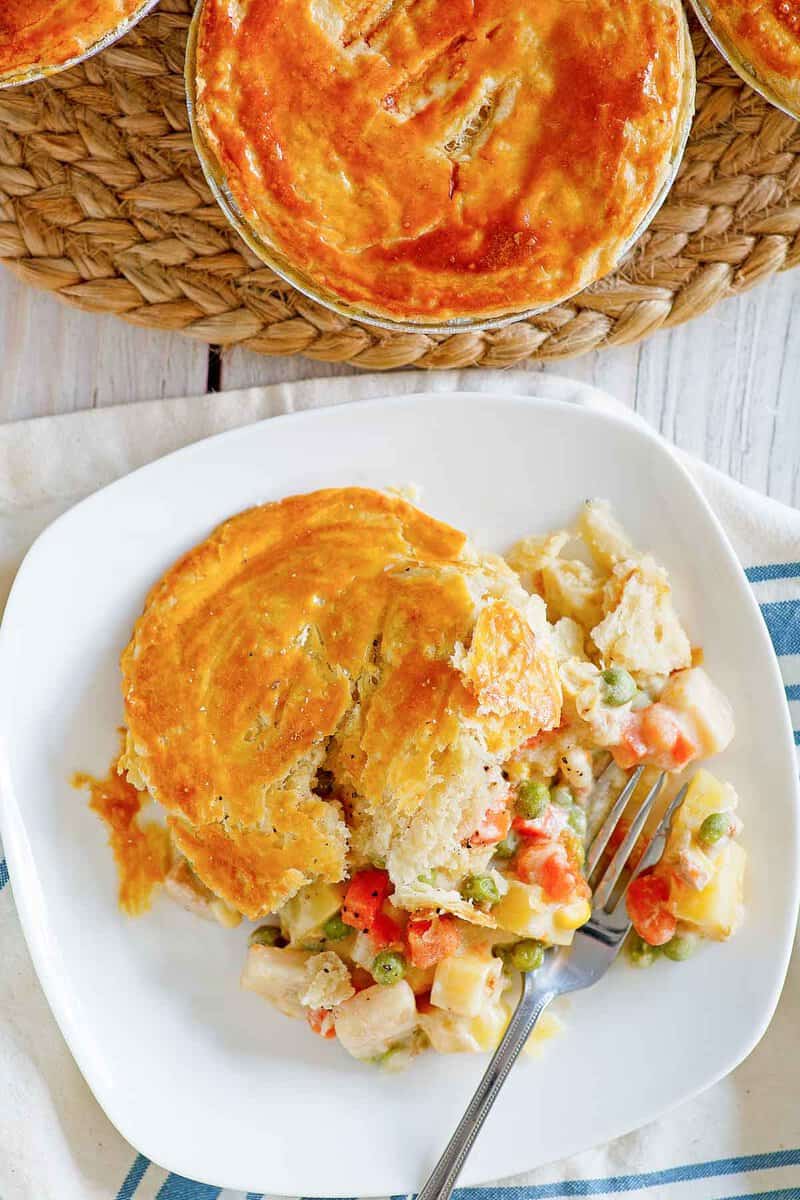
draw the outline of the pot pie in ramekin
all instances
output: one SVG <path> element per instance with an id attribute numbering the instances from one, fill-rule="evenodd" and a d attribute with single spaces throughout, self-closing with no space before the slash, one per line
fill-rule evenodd
<path id="1" fill-rule="evenodd" d="M 524 540 L 504 559 L 478 551 L 461 532 L 434 519 L 398 495 L 352 487 L 296 496 L 234 516 L 183 557 L 152 589 L 122 660 L 126 729 L 123 753 L 106 781 L 76 780 L 91 787 L 93 807 L 107 820 L 120 869 L 120 903 L 129 913 L 145 908 L 155 883 L 191 912 L 233 928 L 243 917 L 265 922 L 250 933 L 241 985 L 359 1058 L 397 1068 L 426 1047 L 444 1053 L 492 1050 L 503 1033 L 522 971 L 538 970 L 549 946 L 567 946 L 591 912 L 584 849 L 632 766 L 643 763 L 645 791 L 659 769 L 672 773 L 668 794 L 687 764 L 723 749 L 734 733 L 730 706 L 702 668 L 675 611 L 667 571 L 633 546 L 603 503 L 587 503 L 575 528 Z M 630 958 L 638 965 L 687 958 L 701 938 L 726 939 L 741 921 L 745 860 L 735 790 L 700 769 L 675 817 L 663 859 L 629 886 Z M 167 826 L 139 822 L 139 809 L 151 798 L 167 813 Z M 550 1013 L 536 1040 L 559 1029 Z"/>
<path id="2" fill-rule="evenodd" d="M 693 0 L 694 8 L 709 35 L 737 73 L 768 100 L 800 120 L 800 0 Z"/>
<path id="3" fill-rule="evenodd" d="M 126 33 L 134 23 L 154 7 L 158 0 L 1 0 L 0 5 L 0 87 L 28 83 L 40 77 L 71 66 L 102 49 Z"/>
<path id="4" fill-rule="evenodd" d="M 394 327 L 485 326 L 554 305 L 611 270 L 662 201 L 680 159 L 693 109 L 694 59 L 680 0 L 526 0 L 510 5 L 503 0 L 394 0 L 236 0 L 203 0 L 196 11 L 187 60 L 187 86 L 198 154 L 221 206 L 252 249 L 302 291 L 347 315 Z"/>

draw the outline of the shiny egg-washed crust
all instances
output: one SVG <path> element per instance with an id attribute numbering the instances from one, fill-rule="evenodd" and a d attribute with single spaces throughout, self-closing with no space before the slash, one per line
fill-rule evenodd
<path id="1" fill-rule="evenodd" d="M 560 686 L 547 635 L 526 619 L 531 602 L 511 571 L 497 560 L 475 556 L 463 534 L 423 513 L 398 496 L 351 487 L 317 492 L 254 508 L 227 521 L 175 565 L 152 590 L 122 660 L 127 740 L 121 768 L 168 810 L 173 838 L 206 886 L 251 918 L 276 909 L 312 880 L 340 881 L 348 872 L 349 819 L 362 846 L 398 840 L 398 876 L 406 877 L 403 854 L 422 842 L 439 865 L 472 853 L 461 844 L 489 803 L 475 788 L 504 786 L 497 764 L 517 746 L 560 719 Z M 334 772 L 334 791 L 315 792 L 316 772 L 323 765 Z M 429 803 L 436 821 L 425 821 Z"/>
<path id="2" fill-rule="evenodd" d="M 702 0 L 711 18 L 712 27 L 760 81 L 771 87 L 777 97 L 796 110 L 800 108 L 800 0 Z"/>
<path id="3" fill-rule="evenodd" d="M 425 321 L 492 316 L 554 303 L 608 272 L 652 204 L 669 170 L 691 78 L 684 17 L 677 0 L 388 0 L 205 0 L 199 29 L 196 65 L 197 117 L 206 142 L 245 219 L 288 263 L 340 299 L 377 316 Z"/>
<path id="4" fill-rule="evenodd" d="M 144 0 L 0 0 L 0 79 L 28 70 L 45 70 L 58 67 L 83 53 L 120 25 L 122 21 L 142 8 Z"/>

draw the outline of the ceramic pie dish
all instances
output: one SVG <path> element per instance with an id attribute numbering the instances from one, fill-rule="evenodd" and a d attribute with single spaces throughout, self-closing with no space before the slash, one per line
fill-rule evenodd
<path id="1" fill-rule="evenodd" d="M 800 120 L 800 2 L 796 0 L 692 0 L 693 7 L 708 36 L 738 75 L 768 101 L 789 115 Z"/>
<path id="2" fill-rule="evenodd" d="M 194 141 L 210 186 L 227 217 L 253 251 L 301 292 L 349 317 L 392 329 L 443 331 L 494 327 L 556 305 L 610 271 L 648 225 L 669 190 L 682 155 L 693 112 L 694 62 L 685 16 L 678 0 L 594 0 L 588 5 L 520 3 L 511 11 L 497 0 L 475 9 L 466 3 L 419 5 L 291 4 L 249 0 L 232 11 L 220 0 L 203 0 L 196 9 L 188 46 L 186 79 Z"/>
<path id="3" fill-rule="evenodd" d="M 5 0 L 0 7 L 0 88 L 28 84 L 51 74 L 68 68 L 105 49 L 127 33 L 141 19 L 156 6 L 158 0 L 57 0 Z"/>

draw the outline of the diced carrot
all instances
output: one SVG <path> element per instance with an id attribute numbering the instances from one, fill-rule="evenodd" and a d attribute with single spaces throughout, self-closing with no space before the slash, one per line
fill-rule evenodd
<path id="1" fill-rule="evenodd" d="M 626 837 L 631 824 L 624 818 L 619 821 L 610 838 L 605 853 L 609 860 L 620 846 Z M 635 871 L 649 843 L 649 839 L 646 834 L 642 833 L 637 840 L 628 858 L 627 863 L 631 871 Z"/>
<path id="2" fill-rule="evenodd" d="M 331 1039 L 335 1037 L 334 1019 L 331 1010 L 322 1008 L 307 1009 L 306 1018 L 308 1023 L 313 1032 L 322 1037 L 327 1039 Z"/>
<path id="3" fill-rule="evenodd" d="M 553 839 L 557 837 L 563 825 L 563 820 L 559 820 L 558 812 L 553 806 L 549 806 L 540 817 L 533 820 L 519 816 L 515 817 L 512 823 L 513 830 L 524 837 L 535 839 L 539 841 Z"/>
<path id="4" fill-rule="evenodd" d="M 620 744 L 611 751 L 618 766 L 626 770 L 645 760 L 664 770 L 678 770 L 700 754 L 700 748 L 692 737 L 677 713 L 665 704 L 657 702 L 638 712 L 630 715 L 623 728 Z"/>
<path id="5" fill-rule="evenodd" d="M 467 844 L 472 847 L 492 845 L 503 840 L 507 835 L 511 826 L 511 815 L 504 803 L 503 806 L 493 807 L 488 809 L 477 828 L 470 836 Z"/>
<path id="6" fill-rule="evenodd" d="M 635 930 L 644 941 L 654 946 L 660 946 L 670 941 L 675 934 L 677 922 L 675 917 L 668 907 L 670 892 L 670 885 L 668 879 L 650 872 L 646 872 L 634 880 L 628 889 L 626 900 L 629 915 Z"/>
<path id="7" fill-rule="evenodd" d="M 415 966 L 422 969 L 434 966 L 443 959 L 456 953 L 462 943 L 456 920 L 450 916 L 441 916 L 426 920 L 416 920 L 410 922 L 406 931 L 410 961 Z"/>
<path id="8" fill-rule="evenodd" d="M 403 946 L 403 932 L 401 926 L 385 913 L 381 912 L 375 918 L 369 929 L 369 936 L 377 952 L 392 946 Z"/>
<path id="9" fill-rule="evenodd" d="M 647 755 L 656 765 L 668 770 L 679 769 L 699 754 L 700 748 L 690 736 L 678 714 L 667 705 L 657 702 L 642 711 L 642 734 L 647 747 Z"/>
<path id="10" fill-rule="evenodd" d="M 517 876 L 524 882 L 539 884 L 548 899 L 559 902 L 565 902 L 573 898 L 578 890 L 578 878 L 571 866 L 564 846 L 557 842 L 552 842 L 548 845 L 537 841 L 530 841 L 522 846 L 517 853 L 514 864 Z"/>
<path id="11" fill-rule="evenodd" d="M 620 744 L 612 749 L 612 754 L 618 766 L 626 770 L 634 766 L 644 758 L 647 752 L 647 746 L 642 733 L 642 719 L 640 713 L 631 713 L 623 725 Z"/>
<path id="12" fill-rule="evenodd" d="M 561 855 L 553 854 L 546 859 L 541 872 L 540 882 L 545 895 L 552 900 L 559 902 L 566 902 L 575 894 L 577 883 L 577 878 L 570 869 L 568 862 Z"/>
<path id="13" fill-rule="evenodd" d="M 362 932 L 370 933 L 390 890 L 390 880 L 387 872 L 379 869 L 370 869 L 357 873 L 349 882 L 342 909 L 341 919 L 346 924 Z"/>

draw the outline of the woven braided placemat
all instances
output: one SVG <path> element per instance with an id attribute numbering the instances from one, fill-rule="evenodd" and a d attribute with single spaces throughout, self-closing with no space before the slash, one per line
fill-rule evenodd
<path id="1" fill-rule="evenodd" d="M 120 43 L 78 67 L 27 88 L 0 91 L 0 258 L 19 278 L 83 309 L 114 313 L 134 324 L 179 331 L 210 343 L 242 346 L 270 356 L 298 354 L 370 368 L 508 366 L 529 359 L 553 360 L 642 339 L 660 328 L 678 325 L 777 272 L 800 263 L 800 124 L 774 109 L 738 79 L 694 25 L 693 38 L 698 58 L 697 114 L 683 167 L 664 208 L 620 269 L 567 304 L 499 331 L 438 336 L 387 333 L 348 321 L 306 299 L 253 257 L 227 224 L 205 184 L 189 135 L 182 72 L 192 0 L 162 0 L 161 6 Z"/>

